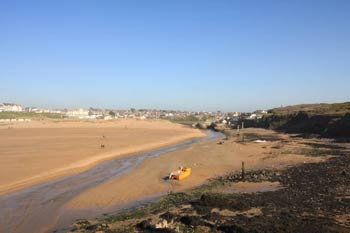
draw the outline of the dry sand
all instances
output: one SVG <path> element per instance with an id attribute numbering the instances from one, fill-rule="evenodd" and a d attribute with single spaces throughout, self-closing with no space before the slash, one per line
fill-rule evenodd
<path id="1" fill-rule="evenodd" d="M 138 168 L 120 177 L 113 179 L 84 192 L 69 202 L 65 208 L 77 209 L 81 209 L 112 206 L 113 205 L 126 203 L 147 197 L 163 193 L 184 191 L 201 184 L 209 178 L 221 175 L 233 170 L 237 170 L 241 169 L 241 164 L 244 160 L 246 170 L 255 168 L 274 167 L 278 168 L 303 162 L 320 161 L 320 158 L 310 157 L 306 157 L 302 155 L 282 154 L 280 149 L 273 149 L 281 145 L 281 141 L 260 143 L 249 142 L 245 143 L 237 143 L 231 138 L 219 146 L 218 140 L 200 142 L 189 147 L 177 150 L 163 155 L 159 157 L 149 158 L 144 161 Z M 183 181 L 167 181 L 163 179 L 169 172 L 177 168 L 180 165 L 192 167 L 192 175 Z M 261 135 L 274 134 L 270 131 L 261 129 L 244 129 L 248 133 L 257 133 Z M 298 147 L 297 143 L 286 135 L 278 135 L 288 141 L 285 147 Z"/>
<path id="2" fill-rule="evenodd" d="M 102 161 L 118 156 L 129 155 L 138 152 L 145 151 L 186 140 L 192 138 L 206 136 L 201 131 L 184 127 L 180 125 L 160 120 L 139 120 L 123 119 L 125 120 L 103 121 L 42 121 L 22 122 L 7 124 L 0 124 L 0 194 L 12 191 L 44 181 L 56 177 L 79 172 L 93 166 Z M 101 144 L 105 144 L 105 148 L 101 148 Z"/>

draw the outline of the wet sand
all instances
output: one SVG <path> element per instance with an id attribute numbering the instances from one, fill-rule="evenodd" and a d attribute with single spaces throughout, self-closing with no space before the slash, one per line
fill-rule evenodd
<path id="1" fill-rule="evenodd" d="M 299 163 L 315 161 L 320 161 L 320 158 L 308 157 L 307 156 L 276 152 L 274 148 L 280 144 L 280 141 L 268 141 L 264 143 L 256 143 L 252 142 L 242 143 L 237 143 L 231 140 L 224 140 L 222 144 L 218 144 L 218 140 L 201 142 L 192 146 L 174 151 L 159 157 L 146 159 L 138 168 L 124 175 L 101 184 L 82 193 L 67 204 L 65 208 L 77 210 L 79 209 L 102 208 L 119 204 L 124 204 L 147 197 L 155 196 L 170 192 L 175 192 L 184 191 L 199 185 L 212 177 L 222 175 L 230 171 L 241 169 L 241 164 L 244 160 L 246 169 L 255 169 L 269 167 L 279 168 Z M 175 170 L 179 165 L 192 167 L 192 173 L 190 177 L 180 182 L 176 181 L 167 181 L 163 179 L 170 171 Z M 258 129 L 246 129 L 245 133 L 257 133 L 261 135 L 275 134 L 271 131 Z M 280 135 L 282 139 L 289 141 L 290 146 L 293 146 L 293 142 L 288 135 Z"/>
<path id="2" fill-rule="evenodd" d="M 160 156 L 151 157 L 147 156 L 152 147 L 157 148 L 185 138 L 198 137 L 205 134 L 200 131 L 187 128 L 167 122 L 159 121 L 121 121 L 117 122 L 92 123 L 88 122 L 38 122 L 34 125 L 15 125 L 9 129 L 4 126 L 1 133 L 8 132 L 17 133 L 5 138 L 10 142 L 19 142 L 13 139 L 22 137 L 27 140 L 35 142 L 35 150 L 42 149 L 41 143 L 45 138 L 49 145 L 66 145 L 64 152 L 65 157 L 58 156 L 61 151 L 54 151 L 53 147 L 49 148 L 54 157 L 64 163 L 65 160 L 78 159 L 73 163 L 82 165 L 82 161 L 90 161 L 89 165 L 67 170 L 70 174 L 74 172 L 78 173 L 76 178 L 85 177 L 84 182 L 74 179 L 68 181 L 73 184 L 77 181 L 77 191 L 67 190 L 65 179 L 56 183 L 42 187 L 43 191 L 38 192 L 34 190 L 28 191 L 33 197 L 27 200 L 26 193 L 14 192 L 13 195 L 22 195 L 24 199 L 19 203 L 11 203 L 12 198 L 3 197 L 4 211 L 10 215 L 16 221 L 2 220 L 7 229 L 20 229 L 20 233 L 29 228 L 45 232 L 48 228 L 61 229 L 68 225 L 78 216 L 95 218 L 103 213 L 114 212 L 139 201 L 161 196 L 169 192 L 176 192 L 188 190 L 205 182 L 210 178 L 224 174 L 229 171 L 240 169 L 243 160 L 247 170 L 255 168 L 273 167 L 277 168 L 304 162 L 320 161 L 320 158 L 306 157 L 302 155 L 283 153 L 278 148 L 284 139 L 284 149 L 301 146 L 286 135 L 278 135 L 281 140 L 258 143 L 247 141 L 243 143 L 237 142 L 237 137 L 233 136 L 226 140 L 220 140 L 204 141 L 186 146 L 176 150 L 170 150 Z M 131 169 L 123 173 L 123 165 L 117 161 L 114 167 L 112 158 L 125 158 L 121 156 L 133 153 L 120 153 L 121 149 L 135 151 L 145 151 L 145 159 L 140 162 L 134 161 Z M 180 165 L 192 167 L 192 176 L 180 182 L 164 180 L 164 177 L 171 171 L 176 169 Z M 92 177 L 100 171 L 110 173 L 105 167 L 93 166 L 98 162 L 108 159 L 112 169 L 116 169 L 116 179 L 112 173 L 107 180 L 97 178 L 95 182 L 91 183 Z M 91 157 L 69 155 L 68 151 L 75 151 L 83 146 L 87 153 L 94 150 L 100 155 L 90 155 Z M 261 136 L 275 134 L 271 131 L 258 129 L 246 129 L 245 134 L 253 133 Z M 41 153 L 41 163 L 31 165 L 41 165 L 41 169 L 45 170 L 45 155 Z M 78 143 L 80 147 L 68 147 L 72 143 L 62 144 L 66 141 Z M 23 209 L 24 213 L 13 211 L 14 206 L 19 206 L 19 210 Z M 78 172 L 91 166 L 95 167 L 90 171 Z M 99 147 L 102 142 L 106 145 L 105 150 Z M 44 193 L 45 198 L 41 201 L 40 193 Z M 43 215 L 44 220 L 38 220 L 37 216 Z M 35 162 L 33 151 L 27 150 L 32 155 Z M 62 163 L 55 166 L 62 169 Z M 131 156 L 127 158 L 134 159 L 138 156 Z M 24 132 L 31 132 L 30 137 Z M 62 174 L 55 172 L 52 176 Z M 54 218 L 57 224 L 53 225 Z M 6 157 L 11 157 L 9 152 Z M 49 179 L 50 175 L 43 178 Z M 80 189 L 78 185 L 84 185 Z M 121 170 L 119 174 L 119 165 Z"/>
<path id="3" fill-rule="evenodd" d="M 307 156 L 322 158 L 320 162 L 305 163 L 281 169 L 269 169 L 247 170 L 242 178 L 241 171 L 232 171 L 225 175 L 209 181 L 204 185 L 186 192 L 171 194 L 152 204 L 122 214 L 112 215 L 102 220 L 95 220 L 91 218 L 74 223 L 74 232 L 91 232 L 98 230 L 106 232 L 146 232 L 150 231 L 159 232 L 180 231 L 187 232 L 273 232 L 279 233 L 288 232 L 308 233 L 313 232 L 344 233 L 350 232 L 350 208 L 349 204 L 350 182 L 350 157 L 348 144 L 339 145 L 331 141 L 320 140 L 316 143 L 306 143 L 312 147 L 304 148 L 305 140 L 298 138 L 300 145 L 294 147 L 296 154 L 301 153 Z M 287 151 L 282 150 L 282 156 Z M 85 229 L 94 229 L 94 231 L 89 231 Z"/>
<path id="4" fill-rule="evenodd" d="M 275 191 L 281 188 L 283 188 L 282 187 L 279 182 L 274 182 L 264 181 L 262 182 L 238 182 L 231 185 L 227 185 L 223 190 L 217 189 L 219 190 L 212 190 L 216 192 L 231 193 L 249 193 L 264 192 Z"/>
<path id="5" fill-rule="evenodd" d="M 177 149 L 185 147 L 204 140 L 211 140 L 222 137 L 222 134 L 209 131 L 207 136 L 203 138 L 190 139 L 186 141 L 149 151 L 135 154 L 132 156 L 117 157 L 101 163 L 94 167 L 83 172 L 56 179 L 26 188 L 19 191 L 0 196 L 0 216 L 4 216 L 0 220 L 0 232 L 47 232 L 54 228 L 56 232 L 66 232 L 67 227 L 76 219 L 89 216 L 95 218 L 100 216 L 104 213 L 105 209 L 90 209 L 86 211 L 73 212 L 63 208 L 67 202 L 82 192 L 97 185 L 136 169 L 142 162 L 145 158 L 161 156 L 166 153 Z M 119 210 L 118 207 L 110 206 L 108 212 Z"/>
<path id="6" fill-rule="evenodd" d="M 201 137 L 206 135 L 201 131 L 184 127 L 180 125 L 160 120 L 138 120 L 124 119 L 126 120 L 102 121 L 42 121 L 22 122 L 0 125 L 0 194 L 7 193 L 13 191 L 52 179 L 70 174 L 75 174 L 92 167 L 101 162 L 113 158 L 129 155 L 138 152 L 142 152 L 172 144 L 192 138 Z M 102 143 L 105 147 L 101 148 Z"/>

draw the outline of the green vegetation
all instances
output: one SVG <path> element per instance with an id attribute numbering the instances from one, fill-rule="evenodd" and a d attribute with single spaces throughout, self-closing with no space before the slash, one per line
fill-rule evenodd
<path id="1" fill-rule="evenodd" d="M 170 208 L 174 206 L 179 206 L 187 203 L 192 200 L 197 199 L 204 193 L 212 190 L 213 189 L 225 185 L 222 181 L 216 179 L 212 179 L 206 184 L 200 186 L 188 193 L 172 193 L 162 198 L 158 201 L 147 205 L 141 208 L 122 214 L 110 216 L 106 221 L 110 223 L 120 221 L 124 221 L 130 219 L 139 219 L 150 214 L 159 213 Z"/>
<path id="2" fill-rule="evenodd" d="M 159 201 L 150 204 L 144 207 L 122 214 L 110 216 L 106 221 L 112 223 L 110 222 L 124 221 L 130 219 L 138 219 L 143 217 L 149 214 L 157 212 L 160 212 L 172 206 L 181 205 L 182 203 L 186 203 L 193 198 L 191 194 L 181 193 L 173 193 L 175 194 L 170 194 L 166 196 Z"/>
<path id="3" fill-rule="evenodd" d="M 307 104 L 288 106 L 279 108 L 275 108 L 268 111 L 269 113 L 277 115 L 284 115 L 295 114 L 302 111 L 307 113 L 310 114 L 318 114 L 339 115 L 343 115 L 347 113 L 350 113 L 350 102 L 344 102 L 346 103 L 341 103 L 327 104 L 323 103 L 317 104 Z"/>
<path id="4" fill-rule="evenodd" d="M 110 111 L 109 110 L 109 115 L 113 117 L 115 117 L 116 114 L 114 113 L 116 112 Z"/>
<path id="5" fill-rule="evenodd" d="M 332 138 L 350 138 L 350 102 L 345 103 L 325 104 L 312 104 L 298 105 L 272 109 L 267 112 L 270 112 L 261 119 L 253 120 L 244 120 L 245 127 L 254 127 L 267 128 L 285 132 L 288 133 L 293 133 L 302 134 L 306 137 L 313 136 L 318 136 Z"/>
<path id="6" fill-rule="evenodd" d="M 180 117 L 172 118 L 168 119 L 172 122 L 186 125 L 193 125 L 195 123 L 199 122 L 203 122 L 207 119 L 200 119 L 198 118 L 194 115 L 188 115 L 190 116 Z"/>
<path id="7" fill-rule="evenodd" d="M 43 113 L 25 112 L 0 112 L 0 119 L 45 119 L 43 118 L 59 119 L 63 117 L 63 115 L 62 114 L 54 113 Z"/>

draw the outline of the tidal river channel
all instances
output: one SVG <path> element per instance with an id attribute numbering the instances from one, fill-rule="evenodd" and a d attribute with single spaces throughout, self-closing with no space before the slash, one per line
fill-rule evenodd
<path id="1" fill-rule="evenodd" d="M 164 154 L 193 144 L 201 141 L 218 139 L 223 137 L 222 133 L 211 131 L 207 131 L 207 137 L 189 140 L 184 142 L 159 149 L 122 158 L 118 158 L 106 161 L 90 169 L 80 173 L 53 180 L 37 185 L 4 195 L 0 195 L 0 232 L 8 233 L 51 232 L 63 232 L 68 229 L 69 224 L 75 220 L 82 217 L 90 217 L 88 218 L 100 217 L 103 210 L 93 209 L 80 212 L 67 211 L 63 207 L 66 203 L 84 191 L 108 180 L 122 175 L 134 169 L 146 158 L 160 156 Z M 145 200 L 140 200 L 127 206 L 116 206 L 108 210 L 112 212 L 117 212 L 150 201 L 153 197 L 145 197 Z"/>

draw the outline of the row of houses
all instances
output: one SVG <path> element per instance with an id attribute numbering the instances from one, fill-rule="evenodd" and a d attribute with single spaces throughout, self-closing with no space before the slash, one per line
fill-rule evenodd
<path id="1" fill-rule="evenodd" d="M 242 120 L 256 120 L 260 119 L 264 117 L 264 115 L 268 114 L 268 112 L 264 110 L 257 110 L 251 113 L 230 113 L 228 114 L 223 118 L 218 121 L 216 121 L 216 123 L 220 123 L 228 126 L 232 128 L 238 127 L 236 126 L 239 125 Z"/>
<path id="2" fill-rule="evenodd" d="M 61 114 L 62 112 L 62 110 L 55 109 L 53 110 L 45 108 L 33 107 L 27 107 L 23 110 L 26 112 L 42 113 L 56 113 Z"/>
<path id="3" fill-rule="evenodd" d="M 23 112 L 46 113 L 53 113 L 62 114 L 62 117 L 81 119 L 106 119 L 106 120 L 118 118 L 135 118 L 144 119 L 151 118 L 149 119 L 168 118 L 184 118 L 190 116 L 194 116 L 200 120 L 210 119 L 215 122 L 219 122 L 224 124 L 233 125 L 240 119 L 259 119 L 263 117 L 267 112 L 263 110 L 258 110 L 252 113 L 243 113 L 235 112 L 227 113 L 219 111 L 215 112 L 195 112 L 181 111 L 159 110 L 140 109 L 138 110 L 132 108 L 129 110 L 107 110 L 90 108 L 88 109 L 76 109 L 66 110 L 68 109 L 60 110 L 52 110 L 44 108 L 31 107 L 23 108 L 21 105 L 13 103 L 4 103 L 0 105 L 0 112 Z"/>
<path id="4" fill-rule="evenodd" d="M 0 112 L 22 112 L 23 110 L 22 106 L 18 104 L 10 103 L 2 103 L 4 104 L 0 104 Z"/>
<path id="5" fill-rule="evenodd" d="M 62 111 L 60 110 L 53 110 L 45 108 L 31 107 L 27 107 L 25 108 L 18 104 L 12 103 L 3 103 L 1 104 L 0 105 L 0 112 L 25 112 L 44 113 L 62 113 Z"/>
<path id="6" fill-rule="evenodd" d="M 267 111 L 263 110 L 257 110 L 251 114 L 250 115 L 248 118 L 249 119 L 261 119 L 266 113 L 267 115 Z"/>
<path id="7" fill-rule="evenodd" d="M 100 110 L 92 109 L 86 110 L 88 109 L 74 109 L 70 110 L 65 110 L 64 113 L 65 117 L 69 118 L 82 119 L 100 119 L 109 120 L 117 118 L 114 113 L 110 111 L 111 112 Z"/>

